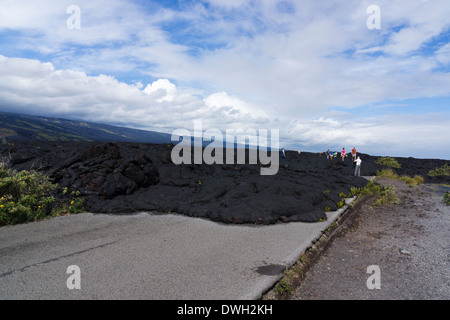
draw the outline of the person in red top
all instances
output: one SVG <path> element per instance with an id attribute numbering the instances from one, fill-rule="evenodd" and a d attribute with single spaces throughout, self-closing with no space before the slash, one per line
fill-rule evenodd
<path id="1" fill-rule="evenodd" d="M 355 161 L 356 159 L 356 149 L 357 148 L 353 147 L 352 152 L 352 161 Z"/>
<path id="2" fill-rule="evenodd" d="M 356 159 L 356 149 L 354 146 L 351 153 L 352 155 L 352 168 L 354 168 Z"/>

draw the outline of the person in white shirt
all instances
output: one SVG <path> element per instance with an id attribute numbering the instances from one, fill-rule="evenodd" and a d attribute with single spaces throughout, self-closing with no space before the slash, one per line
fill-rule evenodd
<path id="1" fill-rule="evenodd" d="M 354 161 L 356 164 L 355 172 L 354 175 L 356 176 L 360 176 L 360 172 L 361 164 L 362 161 L 359 156 L 358 156 L 356 160 Z"/>

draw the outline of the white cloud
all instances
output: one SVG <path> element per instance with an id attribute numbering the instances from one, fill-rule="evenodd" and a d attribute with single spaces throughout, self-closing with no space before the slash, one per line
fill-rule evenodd
<path id="1" fill-rule="evenodd" d="M 154 95 L 158 96 L 157 101 L 160 102 L 166 101 L 171 102 L 174 100 L 177 94 L 177 90 L 175 85 L 171 83 L 168 79 L 160 79 L 148 85 L 147 86 L 144 90 L 144 92 L 150 95 Z"/>
<path id="2" fill-rule="evenodd" d="M 245 114 L 249 115 L 252 114 L 256 117 L 257 113 L 259 117 L 267 117 L 267 115 L 253 107 L 241 100 L 236 97 L 232 97 L 225 92 L 215 93 L 210 95 L 204 99 L 206 106 L 210 108 L 218 108 L 223 110 L 227 110 L 230 115 L 235 114 Z"/>

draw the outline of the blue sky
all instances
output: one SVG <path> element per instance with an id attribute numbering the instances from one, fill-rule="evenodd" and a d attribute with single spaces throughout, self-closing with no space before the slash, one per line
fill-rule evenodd
<path id="1" fill-rule="evenodd" d="M 182 0 L 178 1 L 84 0 L 5 0 L 0 2 L 0 110 L 102 122 L 171 133 L 175 129 L 183 128 L 192 130 L 195 120 L 202 120 L 204 129 L 280 129 L 280 146 L 311 151 L 357 147 L 362 152 L 378 155 L 407 156 L 450 159 L 450 7 L 447 0 L 371 1 L 257 0 Z M 380 20 L 380 28 L 370 29 L 367 25 L 374 17 Z M 367 9 L 374 4 L 379 8 L 379 16 L 373 16 Z M 79 15 L 69 8 L 74 6 L 79 10 Z"/>

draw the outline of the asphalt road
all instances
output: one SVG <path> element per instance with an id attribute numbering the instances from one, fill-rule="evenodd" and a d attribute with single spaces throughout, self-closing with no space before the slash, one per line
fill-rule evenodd
<path id="1" fill-rule="evenodd" d="M 292 265 L 303 251 L 310 247 L 344 210 L 328 213 L 328 221 L 313 223 L 282 223 L 265 226 L 219 224 L 212 221 L 172 214 L 143 213 L 132 215 L 100 215 L 88 213 L 54 218 L 38 222 L 0 228 L 0 299 L 107 299 L 198 300 L 257 299 L 280 278 L 284 269 Z M 78 271 L 69 268 L 71 266 L 78 266 Z"/>

